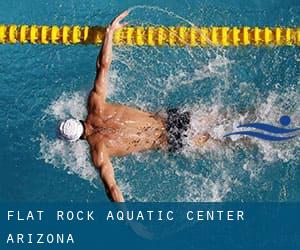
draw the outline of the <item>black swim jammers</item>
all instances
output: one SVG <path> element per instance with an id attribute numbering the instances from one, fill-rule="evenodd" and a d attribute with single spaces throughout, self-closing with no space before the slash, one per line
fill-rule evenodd
<path id="1" fill-rule="evenodd" d="M 184 137 L 187 137 L 186 132 L 190 127 L 190 123 L 191 117 L 190 112 L 180 112 L 178 108 L 175 108 L 167 110 L 167 116 L 168 114 L 166 129 L 167 127 L 168 136 L 169 152 L 173 153 L 182 149 L 184 145 L 183 142 Z"/>

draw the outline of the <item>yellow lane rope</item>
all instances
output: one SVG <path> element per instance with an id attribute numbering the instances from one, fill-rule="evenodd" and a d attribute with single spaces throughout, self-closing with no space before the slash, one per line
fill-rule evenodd
<path id="1" fill-rule="evenodd" d="M 135 27 L 127 27 L 115 32 L 114 39 L 114 44 L 119 45 L 152 46 L 189 46 L 193 47 L 198 46 L 243 46 L 247 45 L 260 46 L 300 46 L 300 27 L 206 27 L 185 27 L 181 26 L 177 27 L 151 26 L 145 27 L 137 26 Z M 105 27 L 73 26 L 48 26 L 26 25 L 0 25 L 0 44 L 12 44 L 19 43 L 23 44 L 27 43 L 36 44 L 62 44 L 66 45 L 85 44 L 99 44 L 103 42 L 105 31 Z"/>

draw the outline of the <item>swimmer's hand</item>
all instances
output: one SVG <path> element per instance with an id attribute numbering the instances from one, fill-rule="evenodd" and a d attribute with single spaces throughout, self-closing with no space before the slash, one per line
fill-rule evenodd
<path id="1" fill-rule="evenodd" d="M 124 27 L 129 24 L 127 23 L 129 22 L 121 23 L 120 23 L 127 15 L 128 17 L 129 11 L 127 10 L 125 11 L 115 18 L 107 28 L 107 32 L 115 32 L 115 31 Z"/>

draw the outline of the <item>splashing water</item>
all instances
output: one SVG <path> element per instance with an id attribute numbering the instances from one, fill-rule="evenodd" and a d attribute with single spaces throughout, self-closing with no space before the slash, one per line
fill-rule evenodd
<path id="1" fill-rule="evenodd" d="M 266 177 L 268 166 L 279 166 L 284 162 L 289 164 L 293 170 L 300 160 L 299 150 L 300 144 L 300 136 L 288 143 L 276 144 L 251 138 L 248 142 L 242 142 L 240 137 L 234 137 L 232 142 L 226 143 L 223 137 L 225 133 L 231 131 L 241 123 L 258 121 L 277 124 L 281 114 L 289 114 L 294 122 L 293 127 L 300 127 L 300 93 L 296 83 L 289 79 L 280 83 L 278 88 L 268 87 L 268 82 L 274 81 L 271 71 L 284 64 L 284 57 L 288 57 L 292 52 L 281 50 L 282 56 L 272 65 L 273 69 L 268 70 L 273 60 L 271 56 L 263 59 L 269 60 L 266 66 L 259 58 L 265 51 L 255 52 L 260 65 L 252 57 L 253 50 L 249 49 L 249 55 L 245 55 L 245 50 L 204 49 L 176 48 L 127 48 L 114 48 L 114 59 L 109 81 L 109 101 L 117 102 L 151 111 L 164 110 L 168 107 L 179 107 L 192 113 L 191 127 L 182 154 L 170 155 L 164 152 L 150 152 L 140 153 L 121 158 L 113 158 L 113 163 L 117 180 L 127 200 L 136 201 L 208 201 L 245 200 L 265 200 L 274 199 L 266 194 L 271 187 L 273 180 Z M 95 186 L 97 174 L 90 162 L 88 145 L 81 141 L 71 145 L 43 133 L 40 139 L 40 157 L 52 165 L 61 168 L 90 182 Z M 86 99 L 89 89 L 85 93 L 73 92 L 63 94 L 44 111 L 47 118 L 45 126 L 49 123 L 51 126 L 59 120 L 72 116 L 83 120 L 86 114 Z M 196 148 L 192 142 L 195 135 L 207 132 L 213 137 L 203 148 Z M 177 20 L 182 20 L 192 25 L 189 21 L 160 8 L 157 12 L 162 12 Z M 262 74 L 266 84 L 261 85 L 254 80 Z M 141 9 L 146 12 L 148 7 L 139 6 L 132 8 L 133 12 Z M 244 64 L 243 59 L 248 56 L 248 60 Z"/>

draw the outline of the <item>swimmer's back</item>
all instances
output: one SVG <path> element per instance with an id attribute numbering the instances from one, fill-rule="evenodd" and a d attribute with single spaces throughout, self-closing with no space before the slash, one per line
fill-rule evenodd
<path id="1" fill-rule="evenodd" d="M 94 143 L 100 142 L 100 140 L 104 142 L 111 156 L 119 156 L 161 147 L 166 145 L 165 124 L 163 119 L 151 113 L 123 105 L 117 104 L 103 103 L 101 108 L 91 109 L 86 121 L 93 126 L 96 130 L 101 128 L 101 138 L 99 137 L 100 133 L 96 133 L 92 136 L 97 137 L 97 139 L 89 140 L 89 142 Z"/>

